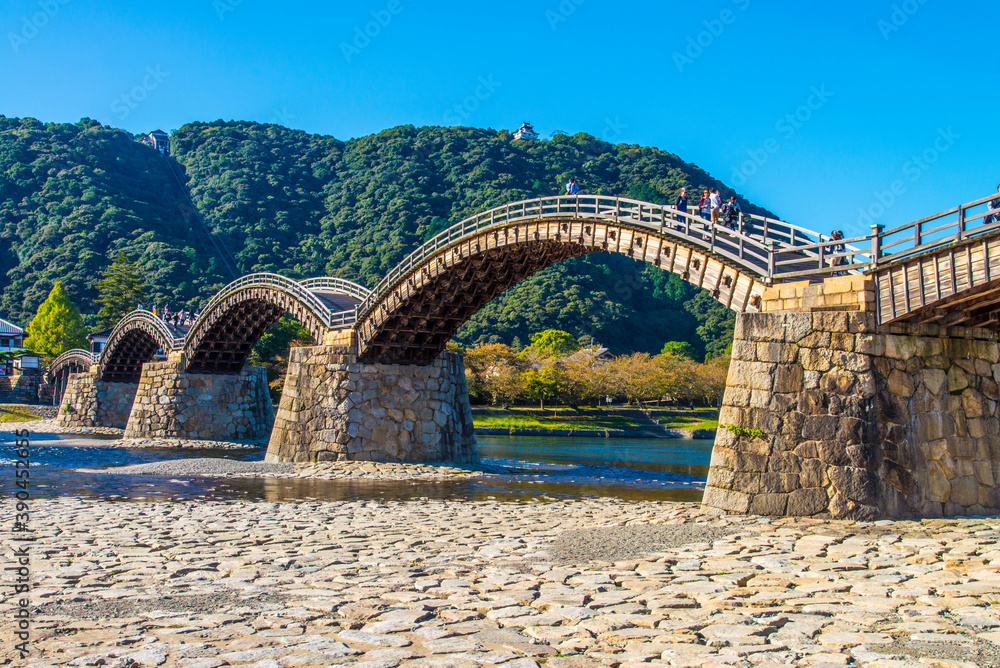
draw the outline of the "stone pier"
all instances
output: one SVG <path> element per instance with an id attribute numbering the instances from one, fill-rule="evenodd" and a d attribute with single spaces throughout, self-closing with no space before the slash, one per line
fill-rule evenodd
<path id="1" fill-rule="evenodd" d="M 924 325 L 876 326 L 874 284 L 860 276 L 829 279 L 823 284 L 781 286 L 765 293 L 763 313 L 738 315 L 731 366 L 703 504 L 734 513 L 868 519 L 993 514 L 1000 512 L 1000 428 L 997 411 L 1000 400 L 1000 337 L 990 330 Z"/>
<path id="2" fill-rule="evenodd" d="M 139 384 L 133 383 L 98 381 L 96 370 L 70 374 L 58 411 L 57 423 L 69 427 L 106 427 L 125 428 Z"/>
<path id="3" fill-rule="evenodd" d="M 266 458 L 268 462 L 348 460 L 419 462 L 434 461 L 469 462 L 479 460 L 462 360 L 457 354 L 445 353 L 428 366 L 363 364 L 344 346 L 315 346 L 292 349 L 284 388 Z"/>
<path id="4" fill-rule="evenodd" d="M 235 440 L 259 440 L 267 438 L 273 422 L 273 410 L 267 385 L 265 369 L 247 366 L 238 374 L 185 374 L 183 356 L 178 355 L 165 362 L 152 362 L 144 365 L 125 431 L 125 438 L 169 438 L 228 441 Z"/>

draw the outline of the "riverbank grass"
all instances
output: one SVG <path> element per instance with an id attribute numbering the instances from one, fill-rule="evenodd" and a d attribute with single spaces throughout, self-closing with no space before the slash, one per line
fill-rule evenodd
<path id="1" fill-rule="evenodd" d="M 23 422 L 38 420 L 39 416 L 29 411 L 26 406 L 14 404 L 2 404 L 0 407 L 0 423 Z"/>
<path id="2" fill-rule="evenodd" d="M 574 409 L 566 407 L 550 409 L 526 408 L 503 409 L 482 407 L 473 407 L 473 425 L 478 428 L 521 429 L 536 430 L 551 429 L 574 430 L 635 430 L 661 428 L 691 430 L 715 430 L 718 426 L 718 411 L 714 409 L 675 410 L 655 409 L 644 411 L 632 408 L 592 408 Z"/>

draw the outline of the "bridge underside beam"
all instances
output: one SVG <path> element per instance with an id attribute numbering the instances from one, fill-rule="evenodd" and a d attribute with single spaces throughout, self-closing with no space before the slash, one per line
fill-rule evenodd
<path id="1" fill-rule="evenodd" d="M 379 300 L 364 309 L 355 328 L 361 361 L 382 363 L 425 364 L 436 358 L 455 331 L 485 304 L 521 280 L 562 260 L 600 251 L 618 253 L 675 274 L 694 285 L 708 290 L 714 299 L 737 312 L 758 310 L 764 286 L 751 274 L 733 265 L 723 242 L 701 250 L 674 237 L 672 227 L 650 230 L 619 221 L 565 218 L 527 222 L 484 230 L 464 237 L 408 265 L 407 272 L 393 278 L 395 282 L 380 292 Z"/>
<path id="2" fill-rule="evenodd" d="M 261 336 L 287 312 L 285 308 L 268 301 L 254 299 L 243 301 L 231 307 L 222 318 L 215 322 L 201 338 L 194 350 L 189 353 L 186 371 L 193 373 L 237 374 L 242 370 L 254 346 Z"/>
<path id="3" fill-rule="evenodd" d="M 896 322 L 908 322 L 918 324 L 933 324 L 941 326 L 955 326 L 1000 329 L 1000 280 L 995 280 L 961 292 L 942 302 L 914 310 L 901 318 L 897 318 Z"/>
<path id="4" fill-rule="evenodd" d="M 161 347 L 161 343 L 141 329 L 133 329 L 122 337 L 111 350 L 107 351 L 101 365 L 102 371 L 100 380 L 106 382 L 137 383 L 141 375 L 142 365 L 152 360 L 157 352 Z"/>
<path id="5" fill-rule="evenodd" d="M 874 271 L 878 296 L 879 324 L 896 323 L 931 324 L 942 326 L 985 327 L 1000 329 L 997 315 L 1000 311 L 1000 234 L 994 233 L 967 240 L 917 256 L 880 266 Z"/>
<path id="6" fill-rule="evenodd" d="M 485 305 L 507 289 L 540 270 L 565 259 L 595 252 L 601 249 L 578 244 L 569 244 L 552 241 L 535 241 L 516 246 L 488 250 L 455 267 L 453 271 L 438 275 L 425 284 L 420 291 L 394 308 L 394 314 L 384 321 L 377 336 L 369 343 L 362 360 L 384 364 L 431 364 L 458 328 Z"/>

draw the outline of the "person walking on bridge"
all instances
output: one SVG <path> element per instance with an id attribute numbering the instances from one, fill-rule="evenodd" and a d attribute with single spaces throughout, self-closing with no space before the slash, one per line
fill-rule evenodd
<path id="1" fill-rule="evenodd" d="M 990 201 L 987 206 L 990 211 L 995 211 L 1000 210 L 1000 185 L 997 186 L 998 197 Z M 984 219 L 984 225 L 987 225 L 993 222 L 1000 222 L 1000 214 L 995 213 L 986 216 Z"/>
<path id="2" fill-rule="evenodd" d="M 682 188 L 675 202 L 675 209 L 679 212 L 686 214 L 688 212 L 687 201 L 687 188 Z M 682 230 L 684 228 L 683 224 L 685 221 L 685 216 L 678 215 L 676 218 L 682 224 L 677 227 Z"/>
<path id="3" fill-rule="evenodd" d="M 741 209 L 737 201 L 735 196 L 731 196 L 729 200 L 723 207 L 724 211 L 723 218 L 725 226 L 734 231 L 736 231 L 739 220 L 739 217 L 742 213 Z"/>
<path id="4" fill-rule="evenodd" d="M 577 195 L 579 191 L 579 187 L 574 177 L 571 177 L 566 185 L 566 196 L 573 196 Z"/>
<path id="5" fill-rule="evenodd" d="M 710 192 L 706 188 L 703 192 L 698 204 L 699 212 L 700 217 L 705 220 L 709 220 L 710 216 Z"/>
<path id="6" fill-rule="evenodd" d="M 844 253 L 846 253 L 846 245 L 841 241 L 845 238 L 843 232 L 839 230 L 834 230 L 831 234 L 831 240 L 838 243 L 826 248 L 826 252 L 835 256 L 831 262 L 831 266 L 836 267 L 843 266 L 849 263 Z M 847 274 L 844 271 L 833 272 L 833 276 L 842 276 Z"/>
<path id="7" fill-rule="evenodd" d="M 711 190 L 710 198 L 711 218 L 711 222 L 716 226 L 719 222 L 719 218 L 721 206 L 721 195 L 718 189 Z"/>

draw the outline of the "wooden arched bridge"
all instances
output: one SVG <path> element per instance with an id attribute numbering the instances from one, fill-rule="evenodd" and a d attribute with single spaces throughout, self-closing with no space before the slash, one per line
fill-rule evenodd
<path id="1" fill-rule="evenodd" d="M 992 321 L 1000 266 L 996 235 L 1000 220 L 990 220 L 990 196 L 888 231 L 873 227 L 871 234 L 841 241 L 840 251 L 828 236 L 776 219 L 742 214 L 735 230 L 669 206 L 617 197 L 563 196 L 520 201 L 491 209 L 451 226 L 412 252 L 371 290 L 345 279 L 326 277 L 298 281 L 274 274 L 252 274 L 236 280 L 210 299 L 190 328 L 174 328 L 146 310 L 129 313 L 114 329 L 96 363 L 101 381 L 137 382 L 143 364 L 172 351 L 183 351 L 187 372 L 238 374 L 256 341 L 285 313 L 297 318 L 320 343 L 332 332 L 353 330 L 353 344 L 361 360 L 384 363 L 426 364 L 438 356 L 457 329 L 490 300 L 534 273 L 567 258 L 599 252 L 616 252 L 677 274 L 736 312 L 759 312 L 764 288 L 776 284 L 865 271 L 878 284 L 878 316 L 881 323 L 903 320 L 979 325 Z M 73 351 L 57 359 L 49 371 L 52 377 L 84 366 L 89 352 Z"/>
<path id="2" fill-rule="evenodd" d="M 461 361 L 442 353 L 453 333 L 487 302 L 532 274 L 565 259 L 600 252 L 616 252 L 677 274 L 739 314 L 733 360 L 720 421 L 738 429 L 718 436 L 704 503 L 731 511 L 858 517 L 951 514 L 1000 509 L 1000 489 L 990 482 L 1000 467 L 1000 399 L 992 369 L 1000 363 L 1000 332 L 1000 317 L 1000 195 L 993 195 L 890 230 L 874 226 L 869 234 L 839 241 L 782 221 L 744 214 L 733 230 L 668 206 L 615 197 L 585 196 L 532 199 L 495 208 L 453 225 L 412 252 L 371 290 L 334 277 L 298 281 L 271 274 L 248 275 L 225 287 L 206 304 L 190 328 L 174 328 L 144 310 L 131 313 L 116 326 L 99 358 L 74 350 L 56 360 L 49 373 L 79 407 L 60 412 L 60 419 L 126 424 L 126 437 L 237 438 L 271 432 L 268 460 L 375 459 L 421 460 L 477 456 Z M 245 366 L 253 345 L 284 313 L 293 315 L 311 332 L 318 345 L 294 349 L 273 429 L 265 376 Z M 107 397 L 127 396 L 134 402 L 114 412 Z"/>

